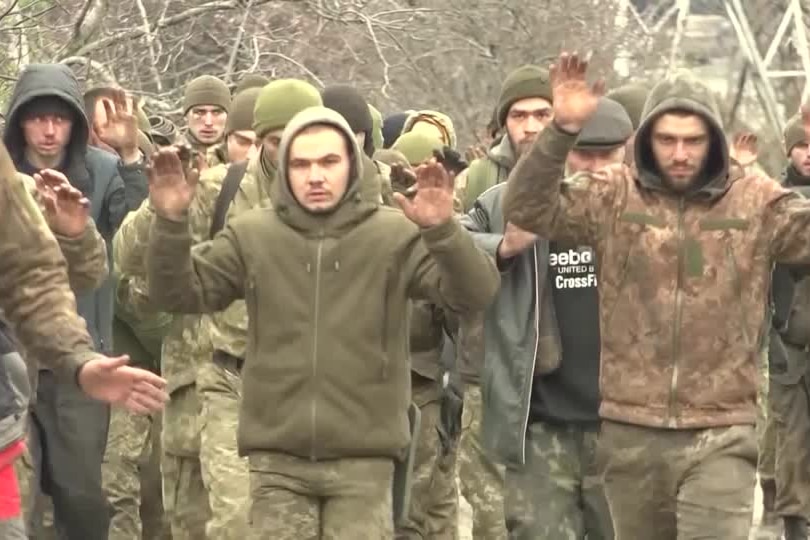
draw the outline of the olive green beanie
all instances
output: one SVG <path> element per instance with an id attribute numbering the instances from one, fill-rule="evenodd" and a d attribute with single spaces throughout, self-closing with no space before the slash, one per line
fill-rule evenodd
<path id="1" fill-rule="evenodd" d="M 244 76 L 237 84 L 234 89 L 233 94 L 235 96 L 250 88 L 262 88 L 270 82 L 270 79 L 263 75 L 255 73 L 249 73 Z"/>
<path id="2" fill-rule="evenodd" d="M 197 106 L 218 106 L 228 112 L 231 104 L 231 94 L 226 84 L 221 80 L 215 77 L 208 75 L 203 75 L 193 80 L 186 85 L 183 106 L 184 114 L 187 114 L 190 109 Z"/>
<path id="3" fill-rule="evenodd" d="M 526 65 L 517 69 L 508 75 L 502 84 L 497 110 L 498 126 L 504 128 L 509 109 L 514 103 L 523 99 L 534 98 L 544 98 L 550 102 L 552 98 L 552 92 L 549 74 L 547 70 L 533 65 Z"/>
<path id="4" fill-rule="evenodd" d="M 810 142 L 806 140 L 801 115 L 796 115 L 787 122 L 784 131 L 784 145 L 786 154 L 789 155 L 793 148 L 798 144 Z"/>
<path id="5" fill-rule="evenodd" d="M 237 131 L 251 131 L 253 128 L 253 118 L 256 101 L 261 91 L 260 87 L 253 87 L 245 90 L 235 95 L 231 105 L 231 109 L 227 119 L 225 134 L 228 135 Z"/>
<path id="6" fill-rule="evenodd" d="M 399 137 L 392 147 L 392 149 L 397 151 L 404 155 L 410 165 L 417 166 L 430 159 L 433 155 L 434 150 L 443 151 L 443 145 L 441 141 L 434 137 L 432 137 L 420 132 L 408 132 Z"/>
<path id="7" fill-rule="evenodd" d="M 369 104 L 368 106 L 372 117 L 372 140 L 375 151 L 383 149 L 383 143 L 384 145 L 382 127 L 383 120 L 381 112 L 373 106 Z"/>
<path id="8" fill-rule="evenodd" d="M 291 119 L 301 111 L 310 107 L 322 106 L 322 100 L 320 92 L 313 86 L 305 81 L 294 79 L 282 79 L 273 81 L 261 89 L 254 109 L 253 128 L 258 138 L 262 138 L 269 132 L 284 128 Z"/>
<path id="9" fill-rule="evenodd" d="M 624 85 L 610 91 L 606 96 L 624 107 L 633 125 L 634 130 L 637 130 L 642 120 L 642 115 L 646 101 L 651 90 L 648 86 L 638 83 L 633 83 Z"/>

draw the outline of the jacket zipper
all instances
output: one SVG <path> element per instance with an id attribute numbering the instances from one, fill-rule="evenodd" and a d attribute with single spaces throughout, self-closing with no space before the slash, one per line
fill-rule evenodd
<path id="1" fill-rule="evenodd" d="M 317 401 L 318 389 L 317 385 L 318 343 L 320 292 L 322 262 L 323 238 L 322 232 L 318 239 L 315 274 L 315 292 L 313 321 L 313 343 L 311 364 L 312 362 L 313 392 L 311 406 L 311 449 L 310 458 L 313 462 L 317 460 L 316 444 L 317 438 L 316 426 L 317 412 Z"/>
<path id="2" fill-rule="evenodd" d="M 536 366 L 538 352 L 539 348 L 540 320 L 540 286 L 538 277 L 539 269 L 539 262 L 537 252 L 537 244 L 534 245 L 533 252 L 535 275 L 535 340 L 534 353 L 532 357 L 531 370 L 528 379 L 529 383 L 526 385 L 529 395 L 529 399 L 525 401 L 526 404 L 523 425 L 522 426 L 521 465 L 526 464 L 526 435 L 530 416 L 531 400 L 531 389 L 533 385 L 534 373 Z"/>
<path id="3" fill-rule="evenodd" d="M 681 295 L 683 272 L 684 226 L 684 198 L 680 198 L 678 205 L 678 245 L 677 276 L 675 294 L 675 306 L 673 337 L 672 373 L 671 380 L 669 402 L 669 412 L 668 425 L 671 429 L 677 427 L 676 412 L 676 407 L 677 397 L 676 393 L 679 376 L 680 332 L 682 309 L 682 300 Z"/>

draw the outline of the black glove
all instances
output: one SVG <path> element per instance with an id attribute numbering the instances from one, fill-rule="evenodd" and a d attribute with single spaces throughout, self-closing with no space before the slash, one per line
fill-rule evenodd
<path id="1" fill-rule="evenodd" d="M 412 170 L 401 165 L 393 165 L 391 169 L 390 177 L 392 189 L 395 193 L 399 193 L 403 194 L 407 197 L 412 197 L 416 192 L 416 175 Z"/>
<path id="2" fill-rule="evenodd" d="M 457 175 L 468 168 L 468 164 L 464 159 L 460 153 L 448 146 L 444 146 L 442 150 L 434 150 L 433 154 L 436 159 L 445 169 L 450 174 Z"/>
<path id="3" fill-rule="evenodd" d="M 463 398 L 463 389 L 451 383 L 449 372 L 444 372 L 442 379 L 442 393 L 440 401 L 440 418 L 437 430 L 442 448 L 442 454 L 444 458 L 457 446 L 462 430 Z"/>

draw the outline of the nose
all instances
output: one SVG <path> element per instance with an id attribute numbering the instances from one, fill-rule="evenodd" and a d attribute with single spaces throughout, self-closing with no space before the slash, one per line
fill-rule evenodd
<path id="1" fill-rule="evenodd" d="M 213 123 L 214 119 L 214 115 L 212 111 L 207 111 L 205 114 L 204 119 L 205 125 L 209 126 L 214 124 Z"/>
<path id="2" fill-rule="evenodd" d="M 528 134 L 534 134 L 539 132 L 542 126 L 539 120 L 533 115 L 529 115 L 525 123 L 524 128 L 524 132 Z"/>
<path id="3" fill-rule="evenodd" d="M 55 133 L 55 121 L 51 118 L 47 118 L 43 124 L 43 131 L 46 136 L 53 136 Z"/>
<path id="4" fill-rule="evenodd" d="M 673 159 L 677 161 L 685 161 L 689 158 L 684 144 L 681 140 L 676 145 L 674 152 Z"/>

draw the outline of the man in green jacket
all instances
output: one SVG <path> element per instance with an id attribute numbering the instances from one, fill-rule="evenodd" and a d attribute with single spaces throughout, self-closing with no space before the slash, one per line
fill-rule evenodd
<path id="1" fill-rule="evenodd" d="M 238 436 L 239 452 L 250 459 L 251 485 L 250 538 L 298 539 L 303 538 L 388 539 L 393 537 L 392 491 L 394 464 L 409 443 L 407 413 L 410 402 L 407 308 L 410 299 L 426 299 L 457 313 L 483 309 L 495 294 L 500 279 L 492 262 L 453 219 L 453 183 L 440 165 L 434 163 L 418 170 L 419 189 L 412 200 L 396 195 L 403 212 L 379 205 L 379 184 L 373 176 L 363 174 L 361 151 L 347 122 L 333 110 L 316 107 L 301 112 L 285 127 L 279 150 L 278 178 L 271 188 L 274 208 L 255 209 L 231 221 L 219 235 L 192 255 L 186 212 L 195 192 L 195 173 L 186 175 L 176 153 L 169 150 L 158 153 L 151 179 L 150 196 L 157 215 L 153 222 L 147 259 L 150 296 L 171 312 L 201 312 L 222 310 L 238 298 L 246 299 L 249 323 Z"/>

